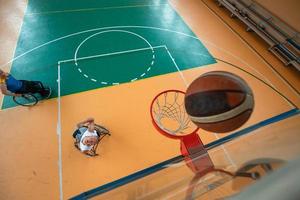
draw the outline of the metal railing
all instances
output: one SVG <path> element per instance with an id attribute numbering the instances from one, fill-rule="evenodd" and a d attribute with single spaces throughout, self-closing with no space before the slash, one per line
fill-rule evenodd
<path id="1" fill-rule="evenodd" d="M 227 8 L 232 14 L 230 16 L 239 18 L 241 21 L 247 25 L 247 31 L 253 31 L 259 36 L 267 42 L 270 46 L 268 50 L 281 60 L 286 66 L 292 65 L 300 71 L 300 34 L 284 23 L 262 7 L 256 3 L 251 0 L 217 0 L 220 6 Z"/>

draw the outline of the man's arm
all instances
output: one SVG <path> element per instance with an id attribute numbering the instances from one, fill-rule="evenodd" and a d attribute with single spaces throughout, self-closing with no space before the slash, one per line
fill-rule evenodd
<path id="1" fill-rule="evenodd" d="M 88 128 L 89 132 L 93 132 L 95 129 L 95 125 L 94 120 L 92 121 L 88 124 Z"/>
<path id="2" fill-rule="evenodd" d="M 17 94 L 13 93 L 8 90 L 7 91 L 7 87 L 6 84 L 2 83 L 4 84 L 0 84 L 0 88 L 3 95 L 14 96 L 21 96 L 21 94 Z"/>
<path id="3" fill-rule="evenodd" d="M 87 119 L 83 121 L 78 123 L 77 126 L 79 128 L 83 126 L 87 123 L 93 123 L 94 125 L 94 118 L 90 118 L 92 117 L 88 118 Z"/>

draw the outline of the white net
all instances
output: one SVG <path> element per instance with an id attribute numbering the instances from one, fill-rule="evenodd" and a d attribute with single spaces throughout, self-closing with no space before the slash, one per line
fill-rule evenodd
<path id="1" fill-rule="evenodd" d="M 180 135 L 180 136 L 189 134 L 196 130 L 197 128 L 190 120 L 188 115 L 185 110 L 184 103 L 184 93 L 180 91 L 172 90 L 161 93 L 159 96 L 157 96 L 153 103 L 151 111 L 155 122 L 158 126 L 161 129 L 169 134 L 174 135 Z"/>

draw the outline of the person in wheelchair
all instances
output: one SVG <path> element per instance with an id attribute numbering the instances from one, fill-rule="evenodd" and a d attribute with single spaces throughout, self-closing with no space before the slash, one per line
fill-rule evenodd
<path id="1" fill-rule="evenodd" d="M 50 97 L 51 93 L 51 88 L 47 87 L 47 88 L 39 81 L 38 81 L 18 80 L 11 75 L 12 74 L 7 73 L 0 69 L 0 87 L 2 94 L 12 96 L 21 96 L 22 94 L 26 94 L 30 93 L 35 94 L 33 93 L 38 93 L 45 99 Z"/>
<path id="2" fill-rule="evenodd" d="M 73 136 L 76 140 L 74 144 L 77 149 L 78 149 L 85 154 L 89 156 L 96 156 L 96 149 L 98 144 L 103 137 L 107 135 L 110 135 L 109 131 L 105 128 L 99 125 L 95 124 L 95 122 L 94 118 L 87 118 L 87 119 L 77 124 L 77 128 L 73 134 Z"/>

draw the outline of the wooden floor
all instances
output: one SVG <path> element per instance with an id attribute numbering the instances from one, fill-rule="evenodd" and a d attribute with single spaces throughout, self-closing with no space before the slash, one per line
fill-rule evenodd
<path id="1" fill-rule="evenodd" d="M 158 134 L 153 127 L 148 113 L 151 100 L 159 92 L 167 88 L 186 90 L 179 73 L 171 73 L 128 84 L 123 84 L 113 87 L 92 90 L 62 97 L 61 102 L 62 146 L 62 194 L 59 186 L 59 182 L 57 120 L 58 113 L 57 98 L 45 101 L 33 108 L 16 107 L 0 111 L 0 145 L 2 145 L 0 171 L 0 199 L 59 199 L 61 195 L 66 199 L 85 191 L 120 178 L 173 157 L 180 154 L 178 141 L 168 139 Z M 169 2 L 203 43 L 213 56 L 239 66 L 254 74 L 269 83 L 299 107 L 300 103 L 299 93 L 300 89 L 299 72 L 291 67 L 286 67 L 272 55 L 268 52 L 266 44 L 253 33 L 246 32 L 244 25 L 236 19 L 232 19 L 224 9 L 217 6 L 213 0 L 191 0 L 181 1 L 173 0 Z M 224 70 L 238 74 L 246 80 L 254 91 L 255 101 L 255 109 L 250 119 L 241 129 L 295 108 L 267 86 L 241 71 L 220 61 L 209 66 L 190 69 L 181 73 L 189 83 L 202 73 L 214 70 Z M 0 0 L 0 23 L 1 27 L 0 40 L 2 47 L 0 51 L 0 66 L 9 72 L 10 64 L 6 64 L 13 58 L 25 11 L 27 2 L 14 0 L 8 1 Z M 73 141 L 71 136 L 75 123 L 89 116 L 94 116 L 98 122 L 110 128 L 112 136 L 103 140 L 99 151 L 100 157 L 88 158 L 80 154 L 73 146 Z M 300 142 L 300 138 L 296 136 L 296 127 L 300 128 L 299 117 L 276 126 L 276 137 L 272 137 L 276 144 L 281 144 L 285 146 L 291 142 Z M 240 152 L 233 150 L 229 155 L 235 158 L 237 165 L 247 156 L 247 152 Z M 205 144 L 217 139 L 215 135 L 201 130 L 201 138 Z M 294 158 L 288 154 L 299 154 L 300 147 L 287 152 L 279 152 L 278 157 Z M 284 133 L 286 137 L 280 139 L 279 133 Z M 261 155 L 248 154 L 249 158 Z M 292 130 L 285 132 L 293 124 Z M 123 99 L 121 104 L 117 99 Z M 223 137 L 229 134 L 217 135 Z"/>

